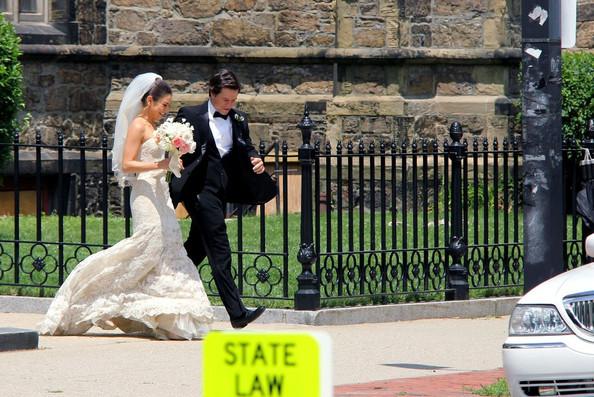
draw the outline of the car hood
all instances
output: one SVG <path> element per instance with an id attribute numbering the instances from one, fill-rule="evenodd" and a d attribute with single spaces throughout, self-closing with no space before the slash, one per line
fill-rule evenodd
<path id="1" fill-rule="evenodd" d="M 519 300 L 518 304 L 556 304 L 561 302 L 563 298 L 569 295 L 580 294 L 591 292 L 594 294 L 594 263 L 591 263 L 560 274 L 540 284 L 528 292 Z"/>

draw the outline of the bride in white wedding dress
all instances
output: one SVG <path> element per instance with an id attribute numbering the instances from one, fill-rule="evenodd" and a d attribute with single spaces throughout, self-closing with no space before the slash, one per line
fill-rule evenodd
<path id="1" fill-rule="evenodd" d="M 40 327 L 40 333 L 47 335 L 77 335 L 85 333 L 93 326 L 109 329 L 120 328 L 124 333 L 147 335 L 162 339 L 190 339 L 202 337 L 208 330 L 213 318 L 213 312 L 196 268 L 187 255 L 183 245 L 181 231 L 175 215 L 165 177 L 169 162 L 152 137 L 156 124 L 167 114 L 172 97 L 171 89 L 156 73 L 146 73 L 135 77 L 126 90 L 117 116 L 112 156 L 113 170 L 121 186 L 132 185 L 131 204 L 134 232 L 132 236 L 119 242 L 112 247 L 87 257 L 70 274 L 57 293 Z"/>

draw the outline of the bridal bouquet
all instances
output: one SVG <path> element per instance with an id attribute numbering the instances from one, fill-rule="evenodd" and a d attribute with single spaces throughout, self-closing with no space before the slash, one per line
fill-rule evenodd
<path id="1" fill-rule="evenodd" d="M 180 157 L 187 153 L 195 152 L 196 144 L 193 138 L 193 127 L 184 119 L 180 122 L 173 121 L 173 118 L 169 118 L 154 131 L 154 138 L 160 148 L 167 152 L 170 159 L 169 164 L 169 171 L 166 179 L 169 181 L 172 173 L 177 177 L 181 177 Z"/>

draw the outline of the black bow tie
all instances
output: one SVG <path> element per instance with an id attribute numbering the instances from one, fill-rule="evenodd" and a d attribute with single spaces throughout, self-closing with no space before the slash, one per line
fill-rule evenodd
<path id="1" fill-rule="evenodd" d="M 217 117 L 221 118 L 225 120 L 228 118 L 229 114 L 224 115 L 217 111 L 215 111 L 213 117 L 217 118 Z"/>

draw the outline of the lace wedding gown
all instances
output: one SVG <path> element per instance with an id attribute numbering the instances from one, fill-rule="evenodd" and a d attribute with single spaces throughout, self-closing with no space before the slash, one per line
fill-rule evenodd
<path id="1" fill-rule="evenodd" d="M 182 243 L 181 231 L 172 206 L 164 170 L 140 172 L 132 185 L 131 203 L 134 234 L 109 248 L 88 257 L 75 268 L 60 288 L 40 326 L 40 333 L 54 335 L 75 335 L 84 333 L 94 325 L 106 329 L 119 328 L 126 333 L 150 335 L 162 339 L 190 339 L 203 336 L 213 318 L 212 309 L 196 268 L 188 257 Z M 141 144 L 140 161 L 160 161 L 164 154 L 152 138 Z"/>

